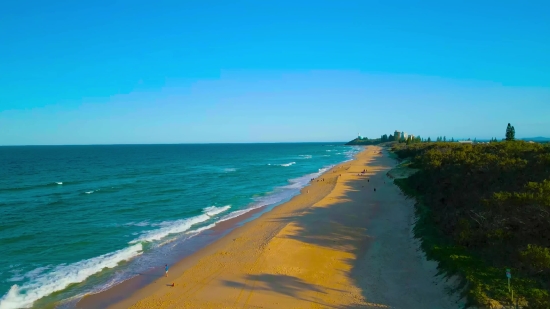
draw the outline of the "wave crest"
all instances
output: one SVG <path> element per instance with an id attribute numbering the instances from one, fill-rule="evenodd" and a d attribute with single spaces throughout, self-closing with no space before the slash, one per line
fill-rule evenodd
<path id="1" fill-rule="evenodd" d="M 209 216 L 213 216 L 223 212 L 231 208 L 231 205 L 228 205 L 219 207 L 213 206 L 207 207 L 203 209 L 203 213 L 204 213 Z"/>
<path id="2" fill-rule="evenodd" d="M 182 219 L 173 221 L 169 221 L 161 223 L 162 228 L 158 229 L 152 230 L 146 232 L 140 237 L 131 241 L 130 240 L 130 244 L 141 242 L 150 242 L 154 241 L 159 240 L 171 234 L 175 234 L 184 232 L 190 229 L 193 225 L 209 220 L 210 216 L 206 214 L 203 214 L 198 216 L 186 219 Z"/>

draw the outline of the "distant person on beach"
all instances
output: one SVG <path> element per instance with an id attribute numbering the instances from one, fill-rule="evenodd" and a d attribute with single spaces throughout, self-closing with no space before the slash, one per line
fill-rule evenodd
<path id="1" fill-rule="evenodd" d="M 167 277 L 169 268 L 167 264 L 165 266 L 165 277 Z"/>

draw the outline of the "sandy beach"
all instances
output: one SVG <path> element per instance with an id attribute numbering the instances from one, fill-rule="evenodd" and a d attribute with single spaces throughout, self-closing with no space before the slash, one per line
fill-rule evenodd
<path id="1" fill-rule="evenodd" d="M 168 279 L 164 277 L 163 265 L 154 273 L 152 283 L 136 290 L 122 285 L 103 293 L 82 299 L 78 308 L 90 308 L 91 304 L 100 304 L 101 297 L 112 297 L 115 292 L 119 299 L 105 306 L 112 309 L 125 308 L 143 309 L 164 308 L 379 308 L 436 309 L 459 308 L 456 297 L 447 295 L 445 291 L 447 283 L 436 277 L 436 263 L 426 261 L 412 235 L 414 201 L 407 199 L 386 174 L 397 163 L 379 146 L 369 146 L 352 161 L 341 164 L 327 172 L 302 190 L 300 195 L 232 231 L 220 239 L 170 267 Z M 359 175 L 366 168 L 368 173 Z"/>

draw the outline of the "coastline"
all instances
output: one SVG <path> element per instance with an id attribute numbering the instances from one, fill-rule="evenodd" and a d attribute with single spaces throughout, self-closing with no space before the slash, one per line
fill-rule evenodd
<path id="1" fill-rule="evenodd" d="M 361 307 L 366 308 L 423 308 L 428 307 L 457 308 L 456 304 L 445 292 L 444 284 L 434 284 L 433 279 L 437 272 L 434 262 L 426 262 L 412 238 L 411 228 L 414 218 L 412 203 L 406 199 L 386 174 L 396 163 L 377 146 L 368 146 L 351 161 L 340 163 L 317 178 L 325 181 L 311 183 L 289 201 L 262 213 L 250 213 L 250 217 L 260 217 L 239 225 L 244 218 L 215 227 L 211 233 L 230 232 L 171 266 L 168 279 L 164 277 L 162 264 L 148 273 L 148 283 L 136 286 L 128 280 L 103 292 L 85 297 L 77 304 L 77 308 L 210 308 L 241 308 L 245 307 L 280 308 L 326 307 L 339 308 Z M 368 171 L 366 175 L 358 175 L 365 167 Z"/>
<path id="2" fill-rule="evenodd" d="M 313 182 L 300 189 L 300 193 L 290 198 L 289 200 L 253 209 L 233 218 L 219 222 L 212 228 L 204 231 L 185 242 L 186 249 L 180 250 L 178 261 L 170 266 L 170 273 L 176 273 L 181 272 L 200 257 L 213 252 L 207 248 L 214 246 L 225 238 L 230 237 L 234 230 L 251 222 L 298 197 L 310 188 Z M 77 302 L 73 302 L 78 309 L 86 309 L 105 308 L 125 300 L 128 296 L 120 296 L 135 294 L 136 292 L 146 288 L 150 285 L 155 283 L 159 276 L 158 274 L 164 275 L 164 265 L 158 265 L 129 279 L 115 284 L 105 290 L 94 293 L 84 295 Z M 338 163 L 320 173 L 317 178 L 321 178 L 337 167 L 346 164 L 356 159 L 354 158 Z M 321 194 L 315 196 L 320 199 L 331 191 L 334 186 L 322 186 Z M 366 150 L 364 148 L 360 153 Z M 323 184 L 330 184 L 326 182 Z"/>

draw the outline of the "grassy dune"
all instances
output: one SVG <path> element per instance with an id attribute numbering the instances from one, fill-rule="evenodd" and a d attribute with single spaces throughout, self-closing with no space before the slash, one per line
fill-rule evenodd
<path id="1" fill-rule="evenodd" d="M 439 262 L 439 271 L 449 277 L 457 276 L 462 284 L 453 292 L 460 292 L 467 298 L 469 306 L 493 308 L 512 304 L 512 291 L 508 290 L 506 270 L 511 268 L 514 303 L 526 308 L 550 308 L 550 147 L 545 145 L 517 141 L 470 145 L 447 143 L 395 144 L 392 149 L 399 158 L 408 162 L 403 168 L 413 168 L 419 170 L 407 178 L 395 179 L 395 183 L 408 195 L 417 198 L 415 236 L 422 240 L 422 247 L 428 258 Z"/>

